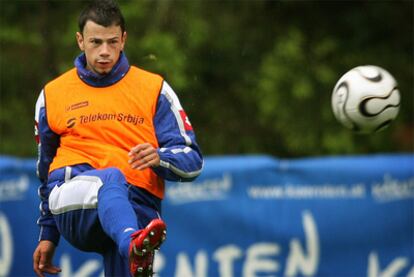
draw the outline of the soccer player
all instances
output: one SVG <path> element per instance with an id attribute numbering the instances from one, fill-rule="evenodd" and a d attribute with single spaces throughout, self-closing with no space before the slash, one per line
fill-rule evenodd
<path id="1" fill-rule="evenodd" d="M 123 16 L 116 3 L 109 0 L 99 0 L 91 3 L 79 16 L 79 30 L 76 34 L 77 43 L 82 52 L 75 60 L 75 67 L 47 84 L 42 90 L 36 103 L 35 128 L 39 154 L 37 168 L 40 181 L 39 194 L 41 200 L 40 233 L 38 245 L 33 254 L 33 266 L 36 274 L 43 277 L 45 273 L 56 274 L 61 270 L 51 262 L 61 235 L 79 250 L 97 252 L 103 256 L 105 276 L 152 276 L 154 251 L 158 249 L 166 237 L 166 226 L 160 217 L 161 201 L 164 195 L 164 180 L 179 181 L 191 181 L 201 174 L 203 159 L 190 122 L 181 106 L 177 96 L 167 82 L 160 76 L 130 65 L 123 50 L 127 37 Z"/>

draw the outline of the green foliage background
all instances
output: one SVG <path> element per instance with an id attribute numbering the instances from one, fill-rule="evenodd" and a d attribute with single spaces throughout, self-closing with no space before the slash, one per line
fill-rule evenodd
<path id="1" fill-rule="evenodd" d="M 128 39 L 126 53 L 131 63 L 163 75 L 176 91 L 194 126 L 204 154 L 267 154 L 285 157 L 320 155 L 379 153 L 390 152 L 412 152 L 414 148 L 413 57 L 413 1 L 203 1 L 197 0 L 163 1 L 119 1 L 127 22 Z M 39 93 L 45 83 L 72 67 L 74 58 L 80 53 L 75 42 L 77 17 L 85 2 L 79 1 L 2 1 L 0 10 L 0 153 L 21 156 L 36 156 L 36 148 L 33 137 L 34 106 Z M 365 64 L 379 65 L 391 72 L 398 81 L 402 99 L 400 113 L 396 121 L 386 130 L 372 135 L 357 135 L 341 126 L 331 113 L 330 100 L 332 90 L 339 77 L 353 67 Z"/>

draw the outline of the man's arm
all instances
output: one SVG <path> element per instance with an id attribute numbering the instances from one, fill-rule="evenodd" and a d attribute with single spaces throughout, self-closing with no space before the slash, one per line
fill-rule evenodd
<path id="1" fill-rule="evenodd" d="M 137 158 L 132 158 L 132 165 L 138 165 L 137 169 L 142 169 L 151 165 L 153 171 L 163 178 L 170 181 L 192 181 L 201 173 L 203 165 L 203 160 L 201 152 L 195 138 L 195 135 L 190 122 L 181 105 L 177 96 L 170 86 L 164 81 L 157 105 L 157 110 L 154 119 L 155 130 L 159 145 L 159 150 L 148 144 L 141 144 L 131 149 L 130 156 L 140 156 Z"/>
<path id="2" fill-rule="evenodd" d="M 52 131 L 48 124 L 45 104 L 44 91 L 42 90 L 36 103 L 35 120 L 35 135 L 38 146 L 37 174 L 41 183 L 39 187 L 38 192 L 41 201 L 40 208 L 41 214 L 37 224 L 41 227 L 40 232 L 39 241 L 44 240 L 52 241 L 56 245 L 58 244 L 60 236 L 53 217 L 48 206 L 48 199 L 50 191 L 48 184 L 48 175 L 49 167 L 55 155 L 60 142 L 60 137 Z"/>

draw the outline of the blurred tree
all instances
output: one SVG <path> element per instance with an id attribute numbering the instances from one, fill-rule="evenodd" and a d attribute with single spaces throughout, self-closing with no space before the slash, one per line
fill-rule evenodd
<path id="1" fill-rule="evenodd" d="M 148 70 L 162 74 L 177 92 L 196 129 L 199 142 L 205 154 L 236 154 L 263 153 L 287 157 L 317 155 L 413 151 L 414 130 L 413 97 L 413 1 L 308 1 L 148 1 L 119 1 L 127 22 L 128 39 L 126 52 L 130 62 Z M 21 156 L 32 156 L 36 153 L 32 126 L 35 101 L 44 84 L 73 66 L 73 60 L 79 52 L 74 35 L 77 30 L 77 17 L 85 1 L 7 1 L 1 0 L 0 5 L 0 153 Z M 337 123 L 331 111 L 330 100 L 332 89 L 339 77 L 351 68 L 363 64 L 376 64 L 389 70 L 398 80 L 403 101 L 398 119 L 387 129 L 379 133 L 364 136 L 354 134 Z"/>

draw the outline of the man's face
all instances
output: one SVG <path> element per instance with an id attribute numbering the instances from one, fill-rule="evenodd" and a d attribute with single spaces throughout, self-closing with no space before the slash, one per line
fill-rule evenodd
<path id="1" fill-rule="evenodd" d="M 101 26 L 92 21 L 88 20 L 85 25 L 82 34 L 77 32 L 76 36 L 79 47 L 85 53 L 87 62 L 87 69 L 99 74 L 105 74 L 109 73 L 118 60 L 121 52 L 123 50 L 126 38 L 126 32 L 122 33 L 121 27 L 113 25 L 108 27 Z"/>

